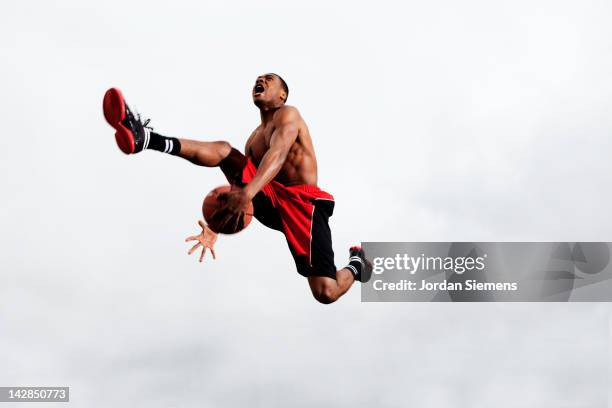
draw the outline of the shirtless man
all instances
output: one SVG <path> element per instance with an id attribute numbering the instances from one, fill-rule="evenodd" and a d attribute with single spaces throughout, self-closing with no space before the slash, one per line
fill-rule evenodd
<path id="1" fill-rule="evenodd" d="M 223 222 L 228 222 L 243 213 L 251 200 L 254 207 L 254 216 L 267 227 L 283 232 L 299 273 L 307 278 L 312 294 L 319 302 L 327 304 L 335 301 L 347 291 L 355 280 L 366 282 L 371 278 L 372 269 L 361 247 L 350 247 L 348 266 L 336 271 L 328 220 L 334 209 L 334 197 L 317 187 L 317 164 L 314 149 L 307 125 L 296 108 L 285 104 L 289 91 L 286 83 L 279 75 L 270 73 L 257 77 L 252 93 L 253 101 L 260 111 L 261 121 L 246 142 L 244 155 L 224 141 L 206 142 L 162 136 L 156 133 L 130 111 L 120 91 L 115 88 L 109 89 L 104 96 L 103 107 L 106 120 L 116 131 L 115 135 L 118 146 L 127 155 L 150 149 L 181 157 L 197 165 L 209 167 L 219 167 L 231 184 L 240 187 L 222 196 L 225 205 L 219 213 Z M 186 239 L 197 241 L 189 255 L 202 245 L 201 262 L 208 247 L 214 256 L 214 245 L 217 235 L 199 220 L 202 232 Z"/>

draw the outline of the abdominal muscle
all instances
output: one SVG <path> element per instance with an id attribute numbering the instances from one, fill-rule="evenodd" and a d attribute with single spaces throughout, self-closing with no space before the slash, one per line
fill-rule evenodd
<path id="1" fill-rule="evenodd" d="M 298 137 L 288 153 L 284 163 L 274 180 L 286 186 L 299 185 L 317 185 L 317 166 L 316 159 L 313 152 L 309 152 L 305 147 L 301 145 Z M 258 167 L 260 162 L 266 151 L 262 151 L 261 157 L 254 157 L 258 149 L 249 148 L 248 151 L 250 160 Z"/>
<path id="2" fill-rule="evenodd" d="M 317 164 L 312 154 L 308 154 L 303 147 L 296 144 L 291 149 L 281 169 L 274 180 L 284 185 L 288 186 L 302 184 L 317 186 Z"/>

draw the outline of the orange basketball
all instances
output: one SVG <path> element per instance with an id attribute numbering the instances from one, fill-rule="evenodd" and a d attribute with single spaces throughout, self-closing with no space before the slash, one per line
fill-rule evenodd
<path id="1" fill-rule="evenodd" d="M 216 212 L 218 209 L 222 208 L 224 204 L 224 200 L 219 198 L 220 194 L 228 192 L 239 187 L 227 185 L 223 185 L 216 188 L 209 192 L 208 194 L 204 199 L 202 210 L 204 218 L 210 229 L 217 233 L 232 234 L 239 232 L 248 226 L 252 219 L 254 211 L 251 201 L 246 208 L 242 217 L 237 216 L 230 219 L 224 226 L 220 224 L 223 218 L 223 211 Z"/>

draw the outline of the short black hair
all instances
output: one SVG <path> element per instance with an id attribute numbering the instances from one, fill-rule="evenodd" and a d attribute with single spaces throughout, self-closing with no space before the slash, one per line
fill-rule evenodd
<path id="1" fill-rule="evenodd" d="M 281 82 L 284 90 L 286 94 L 285 103 L 288 98 L 289 90 L 288 86 L 284 79 L 279 75 L 275 73 L 272 73 L 272 75 L 275 75 Z"/>

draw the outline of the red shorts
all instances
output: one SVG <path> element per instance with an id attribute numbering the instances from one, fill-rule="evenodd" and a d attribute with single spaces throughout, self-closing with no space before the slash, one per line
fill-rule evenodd
<path id="1" fill-rule="evenodd" d="M 297 185 L 287 186 L 275 181 L 268 183 L 253 199 L 254 211 L 255 218 L 267 227 L 283 232 L 296 264 L 298 272 L 304 276 L 327 276 L 335 279 L 336 275 L 330 228 L 328 223 L 329 217 L 333 214 L 334 204 L 333 196 L 315 186 L 309 185 Z M 230 155 L 221 162 L 220 166 L 230 183 L 242 186 L 248 183 L 256 173 L 257 169 L 253 163 L 236 149 L 232 149 Z"/>

